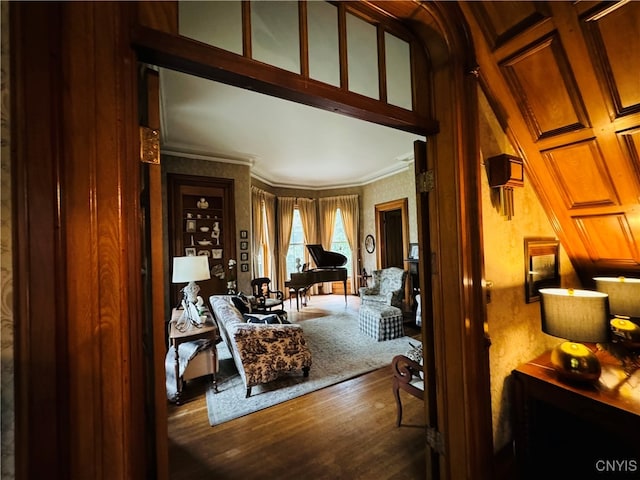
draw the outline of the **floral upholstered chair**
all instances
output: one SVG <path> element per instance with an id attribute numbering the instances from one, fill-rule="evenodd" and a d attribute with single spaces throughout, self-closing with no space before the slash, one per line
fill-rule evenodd
<path id="1" fill-rule="evenodd" d="M 241 313 L 230 300 L 230 296 L 220 296 L 214 295 L 209 298 L 213 313 L 224 340 L 228 347 L 240 375 L 246 387 L 246 397 L 250 397 L 253 386 L 267 383 L 287 373 L 301 371 L 304 377 L 308 377 L 312 361 L 311 353 L 305 340 L 302 327 L 298 324 L 279 323 L 271 324 L 248 323 Z"/>
<path id="2" fill-rule="evenodd" d="M 402 304 L 404 297 L 404 286 L 408 272 L 398 267 L 390 267 L 379 270 L 373 270 L 372 275 L 373 287 L 362 287 L 359 289 L 362 305 L 372 304 L 393 306 L 402 309 Z"/>

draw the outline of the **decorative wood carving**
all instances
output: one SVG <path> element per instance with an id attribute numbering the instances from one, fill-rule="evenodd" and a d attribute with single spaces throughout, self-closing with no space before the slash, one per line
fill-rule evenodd
<path id="1" fill-rule="evenodd" d="M 595 139 L 562 147 L 551 151 L 542 152 L 548 163 L 549 170 L 554 179 L 554 183 L 565 200 L 566 208 L 571 209 L 620 204 L 619 200 L 600 150 Z"/>
<path id="2" fill-rule="evenodd" d="M 640 8 L 619 8 L 618 4 L 615 9 L 599 10 L 582 16 L 581 23 L 588 49 L 604 91 L 610 109 L 611 119 L 640 112 L 640 77 L 637 71 L 638 56 L 640 51 Z M 635 32 L 635 34 L 621 35 L 620 32 Z"/>
<path id="3" fill-rule="evenodd" d="M 568 60 L 556 32 L 507 59 L 500 63 L 504 75 L 520 108 L 522 114 L 528 125 L 534 140 L 548 137 L 575 130 L 584 128 L 589 124 Z"/>

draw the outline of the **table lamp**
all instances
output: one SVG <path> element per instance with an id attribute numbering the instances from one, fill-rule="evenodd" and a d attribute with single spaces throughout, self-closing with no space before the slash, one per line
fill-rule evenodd
<path id="1" fill-rule="evenodd" d="M 615 277 L 595 277 L 596 286 L 596 290 L 609 295 L 609 300 L 610 312 L 614 317 L 610 322 L 611 327 L 614 337 L 627 346 L 633 348 L 640 348 L 640 279 L 635 278 Z"/>
<path id="2" fill-rule="evenodd" d="M 600 363 L 589 347 L 577 342 L 607 342 L 610 336 L 608 296 L 601 292 L 585 290 L 554 288 L 540 289 L 541 302 L 542 331 L 550 335 L 567 339 L 552 350 L 551 357 L 552 364 L 561 380 L 588 382 L 598 381 L 601 371 Z"/>
<path id="3" fill-rule="evenodd" d="M 195 282 L 210 279 L 209 262 L 207 256 L 186 256 L 182 257 L 173 257 L 173 270 L 172 283 L 189 283 L 181 290 L 184 295 L 184 299 L 193 304 L 197 303 L 197 298 L 200 288 Z"/>

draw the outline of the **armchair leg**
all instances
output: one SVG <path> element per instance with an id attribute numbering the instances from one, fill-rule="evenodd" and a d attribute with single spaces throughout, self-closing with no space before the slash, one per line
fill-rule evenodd
<path id="1" fill-rule="evenodd" d="M 247 388 L 246 393 L 246 397 L 244 398 L 248 398 L 251 394 L 251 391 L 252 387 L 250 386 L 248 387 Z"/>
<path id="2" fill-rule="evenodd" d="M 397 413 L 396 426 L 400 428 L 402 416 L 402 406 L 400 398 L 399 388 L 396 382 L 394 380 L 393 389 L 393 393 L 396 401 L 397 407 Z"/>
<path id="3" fill-rule="evenodd" d="M 303 367 L 303 377 L 307 377 L 309 376 L 310 368 L 311 367 Z"/>

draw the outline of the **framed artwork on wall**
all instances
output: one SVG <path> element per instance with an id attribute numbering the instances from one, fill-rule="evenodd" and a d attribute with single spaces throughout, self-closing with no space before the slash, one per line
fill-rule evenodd
<path id="1" fill-rule="evenodd" d="M 559 256 L 559 241 L 551 237 L 526 237 L 524 241 L 525 267 L 525 295 L 526 303 L 532 303 L 540 300 L 539 290 L 542 288 L 559 288 L 561 284 L 560 279 Z"/>
<path id="2" fill-rule="evenodd" d="M 246 241 L 241 241 L 240 244 L 240 249 L 243 250 L 248 250 L 248 242 Z"/>
<path id="3" fill-rule="evenodd" d="M 248 237 L 248 231 L 246 230 L 240 230 L 240 238 L 243 239 L 247 239 Z"/>
<path id="4" fill-rule="evenodd" d="M 248 253 L 246 252 L 241 252 L 241 255 L 240 260 L 244 262 L 248 261 Z"/>
<path id="5" fill-rule="evenodd" d="M 247 272 L 249 271 L 249 267 L 248 263 L 242 263 L 241 266 L 241 271 L 243 272 Z"/>

